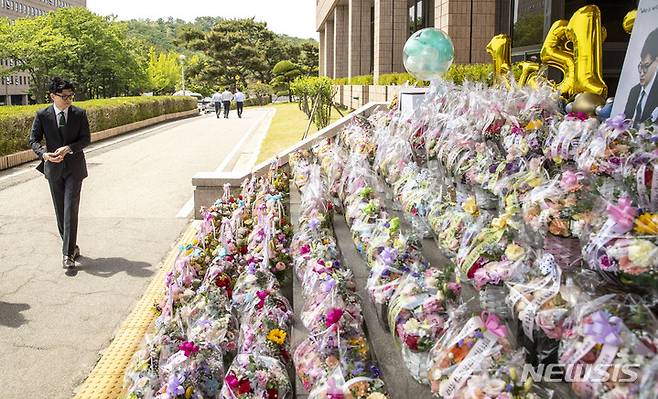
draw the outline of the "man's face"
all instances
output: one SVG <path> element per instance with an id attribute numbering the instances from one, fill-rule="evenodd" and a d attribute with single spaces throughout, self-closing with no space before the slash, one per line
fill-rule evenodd
<path id="1" fill-rule="evenodd" d="M 638 65 L 639 78 L 640 84 L 644 87 L 646 87 L 656 74 L 656 70 L 658 67 L 657 57 L 648 54 L 643 57 Z"/>
<path id="2" fill-rule="evenodd" d="M 73 102 L 74 93 L 71 89 L 66 89 L 59 93 L 51 93 L 50 96 L 54 103 L 58 109 L 63 110 L 67 109 Z"/>

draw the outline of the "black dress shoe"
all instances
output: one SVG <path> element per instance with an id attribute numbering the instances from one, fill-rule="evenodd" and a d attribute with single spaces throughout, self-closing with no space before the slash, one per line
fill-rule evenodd
<path id="1" fill-rule="evenodd" d="M 75 262 L 72 256 L 66 255 L 63 258 L 63 263 L 62 261 L 63 267 L 63 268 L 67 269 L 74 268 L 75 266 Z"/>
<path id="2" fill-rule="evenodd" d="M 77 259 L 80 255 L 80 250 L 79 246 L 76 245 L 73 252 L 72 257 L 73 259 Z"/>

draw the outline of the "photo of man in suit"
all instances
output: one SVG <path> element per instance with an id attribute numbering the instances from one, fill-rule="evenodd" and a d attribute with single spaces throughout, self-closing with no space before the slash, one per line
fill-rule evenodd
<path id="1" fill-rule="evenodd" d="M 656 73 L 658 69 L 658 29 L 654 29 L 647 37 L 642 48 L 640 55 L 640 61 L 637 67 L 639 75 L 639 84 L 635 85 L 630 91 L 624 113 L 626 117 L 632 119 L 636 127 L 641 123 L 649 120 L 654 123 L 658 122 L 654 120 L 658 106 L 658 79 L 656 79 Z"/>
<path id="2" fill-rule="evenodd" d="M 90 131 L 86 111 L 72 105 L 74 97 L 74 84 L 57 77 L 52 79 L 49 89 L 49 95 L 54 104 L 37 112 L 28 141 L 41 162 L 36 169 L 43 173 L 48 182 L 55 211 L 59 233 L 62 239 L 63 268 L 75 268 L 75 258 L 79 257 L 80 251 L 77 242 L 78 216 L 82 180 L 88 176 L 85 157 L 83 149 L 90 144 Z M 45 138 L 45 145 L 41 142 Z"/>

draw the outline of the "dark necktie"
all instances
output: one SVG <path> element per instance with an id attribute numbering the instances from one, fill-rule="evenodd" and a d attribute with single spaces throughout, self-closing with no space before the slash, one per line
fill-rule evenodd
<path id="1" fill-rule="evenodd" d="M 64 139 L 64 129 L 66 125 L 66 120 L 64 111 L 60 111 L 59 115 L 58 126 L 58 130 L 63 144 L 65 144 Z"/>
<path id="2" fill-rule="evenodd" d="M 637 123 L 641 123 L 642 122 L 641 118 L 643 109 L 642 108 L 642 102 L 644 98 L 646 93 L 645 93 L 644 89 L 642 89 L 640 97 L 636 107 L 635 115 L 634 119 L 636 124 Z"/>

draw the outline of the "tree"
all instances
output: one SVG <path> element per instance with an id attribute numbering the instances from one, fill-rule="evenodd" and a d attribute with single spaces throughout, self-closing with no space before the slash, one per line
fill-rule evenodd
<path id="1" fill-rule="evenodd" d="M 314 40 L 309 40 L 311 41 L 306 41 L 301 44 L 301 51 L 298 63 L 299 63 L 302 70 L 304 74 L 311 76 L 317 76 L 319 73 L 319 46 L 318 42 Z"/>
<path id="2" fill-rule="evenodd" d="M 274 89 L 268 84 L 260 82 L 256 82 L 249 85 L 249 90 L 250 94 L 258 100 L 258 105 L 263 105 L 271 101 L 271 97 L 274 93 Z"/>
<path id="3" fill-rule="evenodd" d="M 217 19 L 210 30 L 204 31 L 200 26 L 209 26 L 210 20 L 198 20 L 198 25 L 189 26 L 182 30 L 180 36 L 187 44 L 189 50 L 202 52 L 205 60 L 204 68 L 197 70 L 195 78 L 206 81 L 210 85 L 234 85 L 244 82 L 252 81 L 271 82 L 274 76 L 272 70 L 277 63 L 284 60 L 296 60 L 301 57 L 303 52 L 302 43 L 308 41 L 281 35 L 277 35 L 268 29 L 266 23 L 256 21 L 252 18 L 247 19 Z"/>
<path id="4" fill-rule="evenodd" d="M 300 69 L 298 65 L 289 60 L 284 60 L 275 65 L 272 72 L 274 76 L 274 78 L 271 83 L 274 88 L 277 92 L 281 91 L 285 91 L 289 97 L 289 101 L 292 102 L 292 94 L 290 89 L 290 85 L 301 73 Z"/>
<path id="5" fill-rule="evenodd" d="M 150 48 L 149 61 L 147 69 L 147 74 L 150 88 L 157 94 L 169 94 L 175 91 L 176 87 L 181 78 L 179 60 L 179 54 L 173 52 L 156 54 L 155 48 Z"/>
<path id="6" fill-rule="evenodd" d="M 50 78 L 56 74 L 75 82 L 78 95 L 81 99 L 113 96 L 138 92 L 147 84 L 145 69 L 138 52 L 139 48 L 134 41 L 126 37 L 126 24 L 115 22 L 112 18 L 98 16 L 83 8 L 62 8 L 43 16 L 17 19 L 13 25 L 7 20 L 0 21 L 0 51 L 3 57 L 14 59 L 17 63 L 12 69 L 16 71 L 27 71 L 31 78 L 31 91 L 35 99 L 39 102 L 45 101 Z"/>

